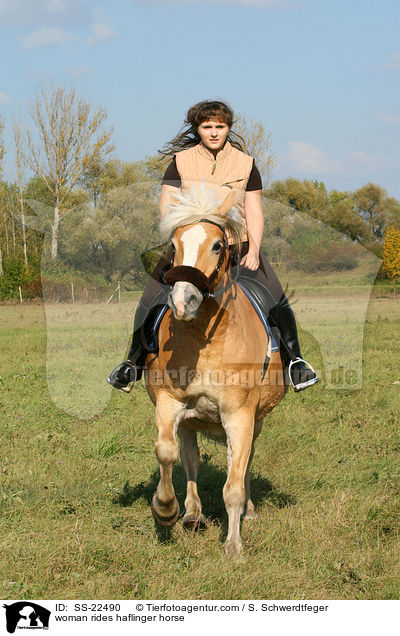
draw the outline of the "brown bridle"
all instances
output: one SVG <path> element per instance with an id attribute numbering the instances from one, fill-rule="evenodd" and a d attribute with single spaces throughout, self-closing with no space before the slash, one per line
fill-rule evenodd
<path id="1" fill-rule="evenodd" d="M 201 270 L 195 267 L 182 265 L 173 267 L 173 256 L 171 260 L 171 268 L 163 276 L 164 280 L 168 285 L 172 286 L 177 282 L 188 282 L 194 285 L 203 294 L 203 298 L 210 297 L 214 297 L 214 293 L 211 289 L 211 285 L 217 276 L 221 268 L 227 251 L 229 251 L 226 235 L 225 227 L 213 221 L 205 219 L 200 219 L 199 223 L 208 223 L 219 227 L 223 234 L 224 243 L 219 255 L 218 263 L 210 276 L 206 276 Z M 225 269 L 226 270 L 229 262 L 228 258 Z"/>

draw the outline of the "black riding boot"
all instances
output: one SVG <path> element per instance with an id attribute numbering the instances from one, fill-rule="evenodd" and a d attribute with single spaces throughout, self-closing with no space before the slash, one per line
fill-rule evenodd
<path id="1" fill-rule="evenodd" d="M 107 379 L 112 386 L 124 392 L 130 392 L 132 387 L 142 376 L 143 371 L 147 354 L 153 350 L 149 345 L 152 340 L 152 332 L 154 323 L 154 319 L 161 307 L 160 298 L 157 298 L 158 302 L 151 308 L 145 307 L 140 300 L 136 310 L 131 347 L 126 360 L 115 367 Z"/>
<path id="2" fill-rule="evenodd" d="M 280 331 L 283 348 L 287 358 L 289 378 L 293 387 L 296 392 L 303 390 L 319 381 L 319 379 L 311 365 L 304 360 L 301 355 L 295 318 L 288 300 L 285 295 L 280 301 L 270 312 L 269 317 L 271 321 Z"/>
<path id="3" fill-rule="evenodd" d="M 141 378 L 142 374 L 142 367 L 144 366 L 147 353 L 143 345 L 142 332 L 146 318 L 148 314 L 148 310 L 139 300 L 135 315 L 133 332 L 131 346 L 126 360 L 115 367 L 107 379 L 112 386 L 122 391 L 129 392 L 135 382 Z"/>

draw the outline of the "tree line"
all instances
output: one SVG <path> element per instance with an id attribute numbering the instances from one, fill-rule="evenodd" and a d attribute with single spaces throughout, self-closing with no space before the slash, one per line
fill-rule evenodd
<path id="1" fill-rule="evenodd" d="M 44 276 L 48 289 L 54 289 L 54 299 L 62 297 L 72 280 L 82 289 L 107 290 L 118 281 L 127 289 L 141 288 L 146 277 L 140 258 L 143 252 L 158 242 L 158 199 L 161 181 L 166 165 L 164 159 L 154 155 L 137 162 L 122 162 L 113 156 L 112 127 L 107 126 L 107 114 L 102 107 L 94 108 L 71 88 L 43 86 L 32 101 L 29 108 L 30 124 L 24 127 L 19 119 L 13 120 L 13 149 L 5 148 L 3 137 L 4 121 L 0 117 L 0 298 L 15 298 L 22 287 L 25 298 L 40 296 Z M 249 122 L 239 115 L 236 127 L 269 186 L 262 191 L 266 225 L 262 247 L 274 263 L 309 271 L 350 268 L 357 266 L 361 245 L 385 259 L 385 272 L 392 278 L 400 274 L 395 236 L 400 228 L 400 203 L 377 184 L 368 183 L 354 192 L 327 190 L 323 182 L 290 178 L 270 183 L 274 162 L 270 147 L 270 138 L 260 122 Z M 6 181 L 3 172 L 5 154 L 13 154 L 16 179 Z M 390 233 L 390 249 L 384 238 Z"/>

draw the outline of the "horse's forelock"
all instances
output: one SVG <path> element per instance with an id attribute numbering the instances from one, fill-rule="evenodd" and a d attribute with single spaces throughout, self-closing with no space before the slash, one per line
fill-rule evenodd
<path id="1" fill-rule="evenodd" d="M 168 214 L 163 217 L 160 223 L 160 229 L 161 239 L 165 241 L 169 240 L 175 232 L 177 228 L 196 223 L 203 219 L 213 222 L 227 229 L 237 242 L 239 242 L 243 225 L 243 219 L 236 207 L 233 207 L 226 217 L 219 216 L 216 212 L 221 204 L 215 189 L 208 189 L 202 186 L 193 186 L 190 191 L 184 193 L 180 192 L 174 194 L 172 200 Z"/>

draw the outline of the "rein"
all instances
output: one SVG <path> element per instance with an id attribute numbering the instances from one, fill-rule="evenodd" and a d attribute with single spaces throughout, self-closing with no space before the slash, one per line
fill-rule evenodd
<path id="1" fill-rule="evenodd" d="M 221 268 L 227 251 L 229 251 L 225 228 L 217 223 L 206 219 L 200 219 L 200 222 L 213 224 L 220 228 L 223 234 L 224 244 L 220 252 L 217 264 L 210 276 L 206 276 L 201 270 L 195 267 L 182 265 L 173 267 L 173 256 L 171 260 L 171 268 L 167 272 L 163 274 L 163 279 L 168 285 L 172 286 L 177 282 L 189 282 L 199 289 L 203 296 L 203 298 L 216 296 L 211 289 L 211 284 L 217 276 Z M 225 270 L 226 271 L 229 262 L 229 258 Z"/>

